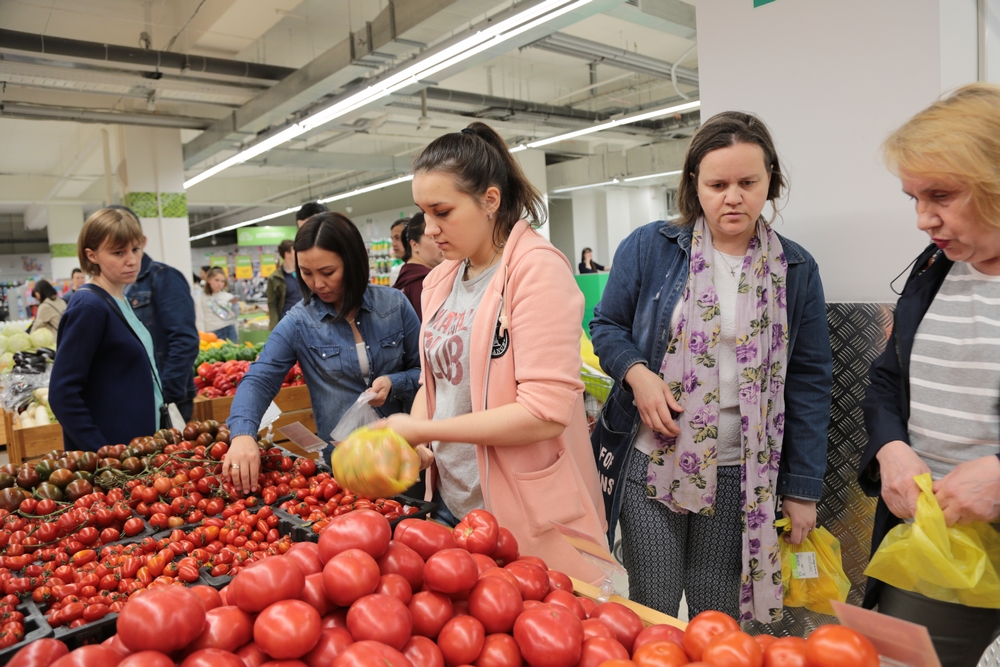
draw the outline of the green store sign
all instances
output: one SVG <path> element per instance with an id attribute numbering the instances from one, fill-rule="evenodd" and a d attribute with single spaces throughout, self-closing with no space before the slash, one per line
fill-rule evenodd
<path id="1" fill-rule="evenodd" d="M 267 226 L 263 227 L 246 227 L 237 229 L 237 240 L 239 246 L 276 246 L 285 240 L 293 240 L 298 228 L 294 226 Z"/>

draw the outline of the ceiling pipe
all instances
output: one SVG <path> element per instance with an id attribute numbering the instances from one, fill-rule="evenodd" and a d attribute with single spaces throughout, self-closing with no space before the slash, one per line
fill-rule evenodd
<path id="1" fill-rule="evenodd" d="M 124 63 L 153 68 L 155 72 L 164 69 L 173 69 L 187 72 L 279 81 L 296 70 L 279 66 L 161 51 L 147 50 L 137 47 L 106 44 L 66 38 L 48 36 L 5 29 L 0 29 L 0 49 L 38 53 L 93 60 Z"/>
<path id="2" fill-rule="evenodd" d="M 528 45 L 532 47 L 607 65 L 668 80 L 676 80 L 687 85 L 699 86 L 698 71 L 691 69 L 677 66 L 671 63 L 634 52 L 567 34 L 556 32 Z"/>
<path id="3" fill-rule="evenodd" d="M 65 120 L 83 122 L 185 129 L 205 129 L 214 121 L 210 119 L 135 113 L 125 113 L 109 112 L 9 102 L 0 102 L 0 117 L 34 119 Z"/>

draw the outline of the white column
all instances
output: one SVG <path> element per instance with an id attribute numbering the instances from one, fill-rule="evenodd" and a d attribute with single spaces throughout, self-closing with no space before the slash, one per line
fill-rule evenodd
<path id="1" fill-rule="evenodd" d="M 84 220 L 82 206 L 78 204 L 42 204 L 30 206 L 25 213 L 25 224 L 28 229 L 39 229 L 46 227 L 50 249 L 52 275 L 48 278 L 56 281 L 70 279 L 73 268 L 79 267 L 77 252 L 77 242 Z"/>
<path id="2" fill-rule="evenodd" d="M 544 151 L 532 149 L 528 149 L 514 154 L 522 170 L 529 181 L 542 195 L 547 207 L 547 184 L 545 158 Z M 549 225 L 545 224 L 537 230 L 546 238 L 550 238 L 550 230 Z"/>

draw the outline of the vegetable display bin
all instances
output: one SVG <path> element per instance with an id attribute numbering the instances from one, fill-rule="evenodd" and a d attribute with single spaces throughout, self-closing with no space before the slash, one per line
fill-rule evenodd
<path id="1" fill-rule="evenodd" d="M 584 330 L 590 337 L 589 324 L 594 314 L 594 309 L 601 299 L 608 280 L 609 273 L 597 273 L 595 274 L 585 274 L 575 276 L 577 284 L 585 298 L 584 318 L 582 324 Z"/>
<path id="2" fill-rule="evenodd" d="M 282 411 L 282 415 L 274 423 L 272 436 L 275 443 L 288 446 L 289 442 L 277 429 L 288 424 L 299 422 L 312 432 L 316 433 L 316 425 L 308 389 L 305 385 L 281 388 L 274 401 Z M 228 418 L 234 397 L 207 399 L 199 397 L 194 400 L 193 419 L 197 421 L 214 420 L 223 425 Z M 307 454 L 296 451 L 296 454 L 316 458 L 318 454 Z"/>

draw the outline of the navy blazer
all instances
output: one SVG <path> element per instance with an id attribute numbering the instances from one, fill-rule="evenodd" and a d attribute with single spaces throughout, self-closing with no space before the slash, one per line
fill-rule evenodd
<path id="1" fill-rule="evenodd" d="M 157 429 L 158 414 L 154 406 L 154 386 L 147 351 L 121 315 L 111 310 L 116 304 L 107 302 L 104 297 L 111 298 L 103 289 L 92 284 L 77 291 L 60 321 L 58 335 L 59 343 L 51 375 L 49 399 L 52 410 L 63 428 L 65 450 L 96 450 L 107 444 L 127 444 L 132 438 L 152 435 Z"/>

